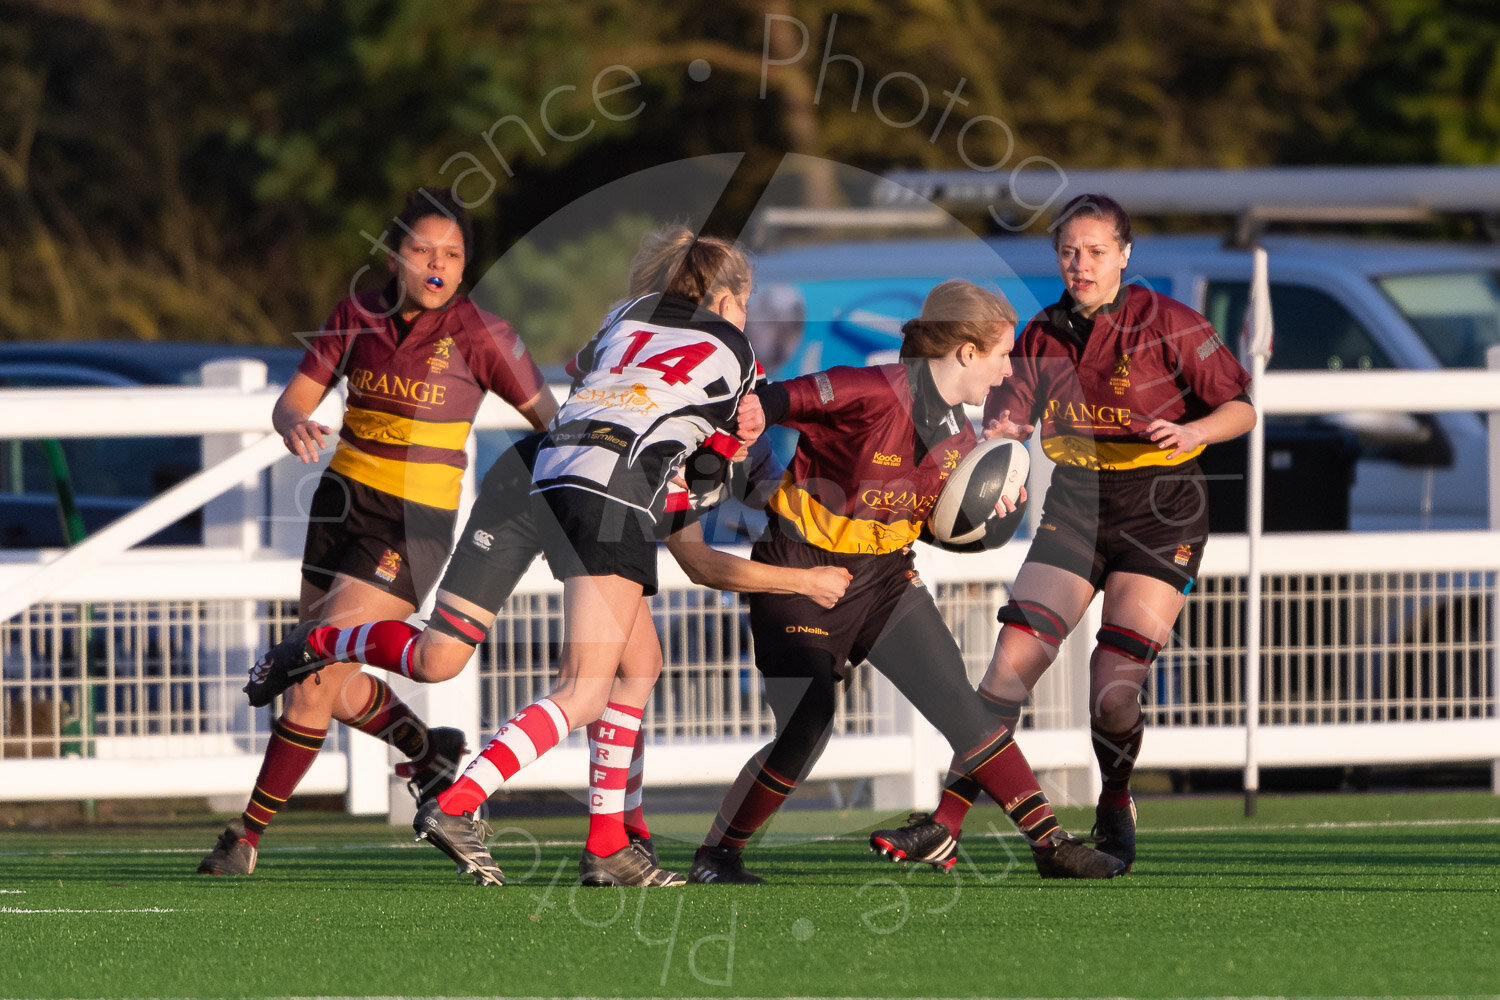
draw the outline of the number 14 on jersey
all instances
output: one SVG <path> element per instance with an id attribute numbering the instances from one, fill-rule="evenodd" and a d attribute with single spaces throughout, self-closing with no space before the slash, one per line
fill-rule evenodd
<path id="1" fill-rule="evenodd" d="M 672 336 L 645 329 L 638 329 L 628 335 L 628 341 L 618 363 L 609 369 L 612 374 L 621 374 L 627 367 L 651 369 L 659 372 L 663 381 L 670 386 L 690 382 L 691 373 L 714 352 L 714 344 L 702 341 L 671 345 Z M 652 351 L 648 350 L 653 340 L 657 341 L 656 347 L 661 348 L 664 342 L 668 345 L 663 349 Z"/>

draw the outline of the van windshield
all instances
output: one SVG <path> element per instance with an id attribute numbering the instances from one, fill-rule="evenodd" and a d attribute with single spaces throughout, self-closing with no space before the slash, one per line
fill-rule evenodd
<path id="1" fill-rule="evenodd" d="M 1444 367 L 1459 368 L 1485 368 L 1487 348 L 1500 344 L 1500 272 L 1475 270 L 1469 271 L 1396 275 L 1375 278 L 1376 284 L 1391 300 L 1423 338 Z"/>

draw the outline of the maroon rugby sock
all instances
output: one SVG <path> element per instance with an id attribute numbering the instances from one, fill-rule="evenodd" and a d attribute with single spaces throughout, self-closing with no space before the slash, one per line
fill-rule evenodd
<path id="1" fill-rule="evenodd" d="M 954 836 L 958 835 L 968 812 L 982 791 L 980 784 L 970 776 L 957 769 L 962 766 L 956 756 L 954 762 L 950 768 L 938 807 L 933 814 L 933 819 L 947 827 Z M 1023 706 L 1021 702 L 998 698 L 981 690 L 977 694 L 996 720 L 1013 734 L 1017 731 Z"/>
<path id="2" fill-rule="evenodd" d="M 260 837 L 310 768 L 325 740 L 327 731 L 297 725 L 289 722 L 283 717 L 273 723 L 270 741 L 249 802 L 242 816 L 246 832 L 245 839 L 253 847 L 258 847 Z"/>
<path id="3" fill-rule="evenodd" d="M 750 838 L 776 811 L 798 785 L 768 768 L 761 762 L 761 754 L 757 754 L 744 767 L 728 793 L 705 841 L 707 846 L 721 846 L 742 850 Z"/>
<path id="4" fill-rule="evenodd" d="M 435 755 L 436 749 L 431 743 L 428 727 L 394 692 L 383 680 L 370 677 L 373 689 L 369 700 L 356 717 L 347 723 L 350 727 L 375 737 L 395 747 L 408 757 L 424 765 Z"/>
<path id="5" fill-rule="evenodd" d="M 1035 844 L 1060 827 L 1030 765 L 1008 729 L 1000 727 L 980 747 L 964 755 L 964 761 L 970 764 L 969 773 L 1003 809 L 1029 841 Z"/>
<path id="6" fill-rule="evenodd" d="M 1103 788 L 1098 803 L 1106 809 L 1123 809 L 1130 801 L 1129 785 L 1143 740 L 1144 718 L 1140 717 L 1135 724 L 1122 732 L 1113 733 L 1094 728 L 1092 732 L 1093 749 L 1099 765 Z"/>

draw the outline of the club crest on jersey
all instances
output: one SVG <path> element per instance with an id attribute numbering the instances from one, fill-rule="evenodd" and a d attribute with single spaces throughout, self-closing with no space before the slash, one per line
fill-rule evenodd
<path id="1" fill-rule="evenodd" d="M 1177 548 L 1174 558 L 1174 562 L 1180 566 L 1186 566 L 1191 559 L 1192 555 L 1192 548 L 1191 544 L 1181 544 Z"/>
<path id="2" fill-rule="evenodd" d="M 375 575 L 386 582 L 393 582 L 399 573 L 402 563 L 401 554 L 392 549 L 386 548 L 375 570 Z"/>
<path id="3" fill-rule="evenodd" d="M 444 336 L 433 345 L 433 355 L 426 360 L 431 373 L 438 374 L 446 370 L 450 365 L 454 342 L 452 336 Z"/>
<path id="4" fill-rule="evenodd" d="M 1116 395 L 1123 395 L 1130 387 L 1130 359 L 1128 354 L 1122 352 L 1115 361 L 1112 375 L 1109 382 Z"/>
<path id="5" fill-rule="evenodd" d="M 955 449 L 945 449 L 940 467 L 941 471 L 941 478 L 946 479 L 949 473 L 956 469 L 960 462 L 961 458 L 960 452 Z"/>

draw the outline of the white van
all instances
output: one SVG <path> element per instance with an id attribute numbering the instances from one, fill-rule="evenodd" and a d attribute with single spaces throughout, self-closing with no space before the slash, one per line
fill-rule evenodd
<path id="1" fill-rule="evenodd" d="M 1486 348 L 1500 343 L 1500 246 L 1385 242 L 1305 236 L 1265 236 L 1275 332 L 1271 371 L 1483 368 Z M 863 364 L 890 359 L 899 344 L 899 324 L 918 313 L 925 293 L 940 280 L 960 276 L 1003 291 L 1025 319 L 1057 299 L 1063 289 L 1050 243 L 1046 237 L 998 236 L 835 243 L 771 252 L 758 257 L 749 331 L 773 376 L 782 377 L 841 364 Z M 1341 429 L 1354 450 L 1347 526 L 1356 530 L 1465 529 L 1487 524 L 1487 441 L 1479 414 L 1404 414 L 1343 415 L 1336 418 L 1280 418 L 1267 432 L 1271 443 L 1309 433 L 1326 441 Z M 1177 298 L 1204 313 L 1232 346 L 1238 344 L 1248 296 L 1253 254 L 1215 236 L 1137 235 L 1126 277 Z"/>

